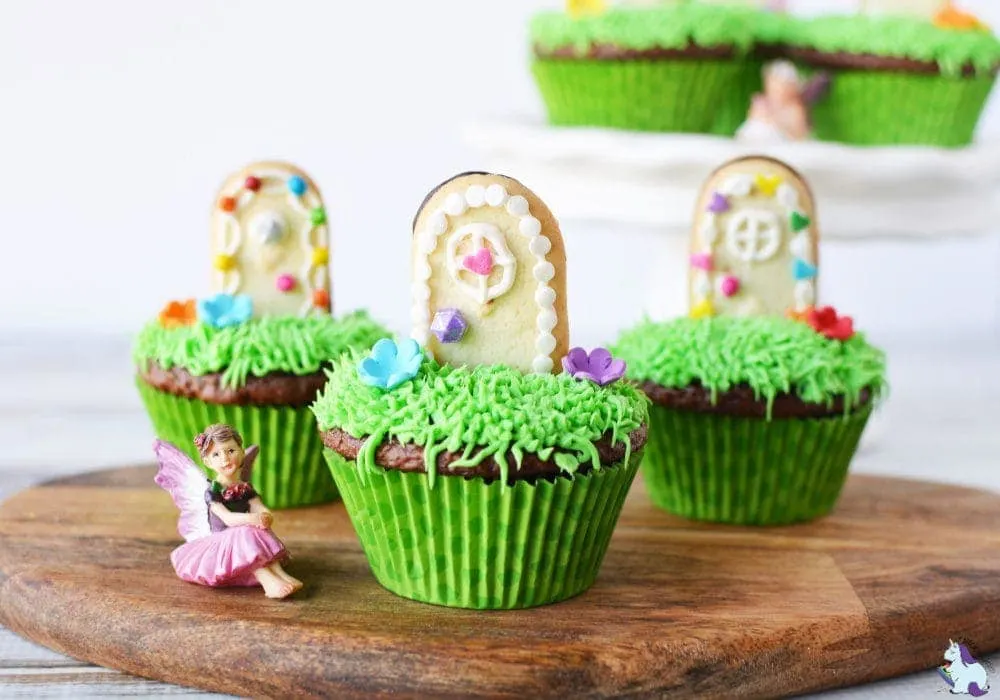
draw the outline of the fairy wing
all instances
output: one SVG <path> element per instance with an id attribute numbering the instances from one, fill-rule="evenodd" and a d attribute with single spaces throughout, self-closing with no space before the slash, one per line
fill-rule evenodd
<path id="1" fill-rule="evenodd" d="M 250 445 L 246 450 L 241 472 L 241 480 L 245 482 L 250 483 L 255 462 L 259 453 L 259 445 Z"/>
<path id="2" fill-rule="evenodd" d="M 208 482 L 204 475 L 191 459 L 173 444 L 160 440 L 155 440 L 153 448 L 160 467 L 154 479 L 155 483 L 168 492 L 180 512 L 178 523 L 178 532 L 188 542 L 211 535 L 208 513 L 208 505 L 205 498 Z"/>

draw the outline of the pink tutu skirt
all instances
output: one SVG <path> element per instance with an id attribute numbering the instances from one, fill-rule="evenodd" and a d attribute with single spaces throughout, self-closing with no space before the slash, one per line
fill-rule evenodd
<path id="1" fill-rule="evenodd" d="M 260 584 L 252 573 L 261 567 L 287 558 L 287 552 L 282 542 L 269 530 L 244 525 L 230 528 L 203 538 L 183 544 L 172 552 L 171 561 L 179 578 L 185 581 L 213 587 L 232 586 L 255 586 Z"/>

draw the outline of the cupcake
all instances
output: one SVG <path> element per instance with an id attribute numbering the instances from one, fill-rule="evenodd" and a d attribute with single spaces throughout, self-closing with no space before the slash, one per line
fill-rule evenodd
<path id="1" fill-rule="evenodd" d="M 958 148 L 972 142 L 979 117 L 992 89 L 1000 62 L 1000 41 L 991 31 L 970 16 L 948 7 L 931 20 L 925 18 L 896 16 L 830 16 L 786 21 L 782 27 L 786 53 L 807 70 L 828 72 L 832 78 L 826 96 L 813 105 L 812 118 L 815 135 L 820 139 L 863 145 L 926 145 Z"/>
<path id="2" fill-rule="evenodd" d="M 731 524 L 778 525 L 815 519 L 832 511 L 846 480 L 848 469 L 872 410 L 885 389 L 885 356 L 853 330 L 851 319 L 825 308 L 804 311 L 800 320 L 770 316 L 679 319 L 662 323 L 647 321 L 621 334 L 614 352 L 628 362 L 628 375 L 652 401 L 649 418 L 649 441 L 642 469 L 650 499 L 659 507 L 686 518 Z"/>
<path id="3" fill-rule="evenodd" d="M 427 198 L 414 224 L 413 337 L 402 341 L 380 340 L 367 358 L 359 354 L 339 359 L 314 407 L 328 463 L 376 580 L 395 594 L 427 603 L 478 609 L 523 608 L 561 601 L 593 585 L 644 448 L 647 401 L 634 387 L 620 381 L 626 367 L 603 350 L 568 349 L 565 303 L 565 254 L 558 226 L 541 200 L 517 181 L 497 175 L 464 174 L 446 182 Z"/>
<path id="4" fill-rule="evenodd" d="M 674 5 L 643 7 L 617 7 L 596 15 L 577 16 L 560 12 L 544 12 L 533 17 L 529 30 L 533 51 L 532 69 L 552 124 L 562 126 L 594 126 L 646 131 L 717 133 L 732 135 L 745 118 L 751 95 L 760 90 L 761 61 L 752 55 L 755 26 L 759 11 L 751 8 L 686 2 Z"/>
<path id="5" fill-rule="evenodd" d="M 324 370 L 346 350 L 367 348 L 389 332 L 361 311 L 335 319 L 330 316 L 328 245 L 323 205 L 315 186 L 300 170 L 281 163 L 260 163 L 236 174 L 224 184 L 213 219 L 214 295 L 199 301 L 192 299 L 170 302 L 136 337 L 133 348 L 137 386 L 158 438 L 178 445 L 198 464 L 202 463 L 191 440 L 206 424 L 231 424 L 250 443 L 266 446 L 254 473 L 253 486 L 271 508 L 284 508 L 328 502 L 336 498 L 336 488 L 325 465 L 310 406 L 326 379 Z"/>

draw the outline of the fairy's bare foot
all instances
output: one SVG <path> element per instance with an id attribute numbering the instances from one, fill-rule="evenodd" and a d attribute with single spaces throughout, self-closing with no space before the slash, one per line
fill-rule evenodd
<path id="1" fill-rule="evenodd" d="M 253 573 L 262 586 L 264 590 L 266 597 L 274 599 L 282 599 L 294 593 L 296 589 L 293 585 L 268 568 L 263 568 Z"/>
<path id="2" fill-rule="evenodd" d="M 283 568 L 281 564 L 275 563 L 271 568 L 274 573 L 285 581 L 293 585 L 296 591 L 300 590 L 304 586 L 303 582 L 292 576 Z"/>

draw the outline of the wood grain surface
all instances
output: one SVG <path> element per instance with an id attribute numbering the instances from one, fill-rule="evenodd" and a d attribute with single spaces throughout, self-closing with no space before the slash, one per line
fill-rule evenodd
<path id="1" fill-rule="evenodd" d="M 0 622 L 21 635 L 76 658 L 150 678 L 221 692 L 260 696 L 361 696 L 772 697 L 870 681 L 936 666 L 950 637 L 964 641 L 979 655 L 1000 648 L 1000 495 L 925 482 L 852 476 L 836 514 L 817 523 L 765 530 L 697 524 L 667 516 L 649 504 L 640 481 L 633 487 L 596 586 L 572 601 L 528 611 L 480 612 L 433 607 L 397 598 L 373 581 L 343 508 L 337 505 L 279 513 L 276 528 L 295 556 L 288 570 L 308 583 L 305 593 L 289 601 L 267 601 L 259 590 L 211 590 L 183 583 L 174 576 L 167 557 L 177 543 L 176 514 L 167 494 L 153 485 L 151 466 L 74 476 L 24 491 L 0 505 Z"/>

